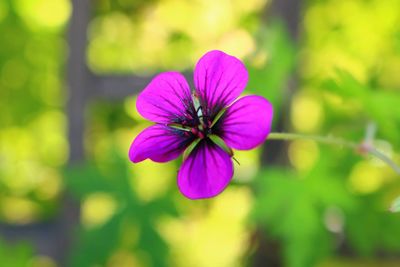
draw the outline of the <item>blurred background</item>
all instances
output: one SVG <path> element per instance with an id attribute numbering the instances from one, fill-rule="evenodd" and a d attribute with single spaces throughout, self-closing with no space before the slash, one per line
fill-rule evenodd
<path id="1" fill-rule="evenodd" d="M 391 203 L 400 193 L 400 177 L 380 162 L 340 147 L 322 145 L 310 140 L 287 142 L 268 141 L 259 149 L 236 153 L 235 175 L 232 184 L 217 198 L 192 202 L 180 194 L 175 183 L 179 161 L 162 164 L 146 161 L 135 165 L 129 162 L 127 152 L 132 139 L 149 124 L 135 110 L 135 96 L 157 72 L 168 70 L 178 70 L 190 74 L 198 58 L 208 50 L 219 49 L 243 59 L 251 75 L 247 92 L 266 96 L 275 106 L 274 130 L 338 136 L 357 141 L 364 139 L 366 125 L 371 122 L 377 125 L 376 146 L 396 162 L 400 162 L 400 1 L 394 0 L 246 0 L 72 0 L 1 0 L 0 8 L 0 265 L 10 267 L 50 267 L 61 266 L 84 267 L 203 267 L 276 266 L 299 267 L 400 267 L 400 214 L 387 212 Z"/>

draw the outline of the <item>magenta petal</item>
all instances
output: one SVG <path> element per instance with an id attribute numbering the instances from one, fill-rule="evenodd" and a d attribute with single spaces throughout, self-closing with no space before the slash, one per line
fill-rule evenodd
<path id="1" fill-rule="evenodd" d="M 246 96 L 233 103 L 227 110 L 221 120 L 220 128 L 221 136 L 229 147 L 240 150 L 246 150 L 251 149 L 263 143 L 270 132 L 273 115 L 273 107 L 266 99 L 260 96 L 251 95 L 253 96 Z"/>
<path id="2" fill-rule="evenodd" d="M 166 162 L 177 158 L 192 141 L 190 138 L 185 136 L 183 132 L 163 125 L 154 125 L 145 129 L 138 135 L 130 146 L 129 155 L 130 160 L 135 163 L 142 161 L 148 158 L 157 162 Z"/>
<path id="3" fill-rule="evenodd" d="M 190 88 L 183 75 L 177 72 L 165 72 L 155 76 L 148 85 L 138 96 L 136 105 L 139 113 L 148 120 L 159 123 L 165 123 L 178 122 L 180 118 L 185 117 L 185 113 L 189 110 L 194 112 L 194 108 Z"/>
<path id="4" fill-rule="evenodd" d="M 201 100 L 203 106 L 205 106 L 205 111 L 206 115 L 214 115 L 222 108 L 228 105 L 239 96 L 246 86 L 248 79 L 248 73 L 244 65 L 240 60 L 221 51 L 214 50 L 207 53 L 199 60 L 195 68 L 194 75 L 195 88 Z"/>
<path id="5" fill-rule="evenodd" d="M 201 141 L 188 157 L 183 163 L 178 173 L 178 186 L 182 194 L 191 199 L 210 198 L 222 192 L 229 183 L 233 175 L 233 166 L 232 161 L 229 155 L 216 145 L 209 141 Z"/>

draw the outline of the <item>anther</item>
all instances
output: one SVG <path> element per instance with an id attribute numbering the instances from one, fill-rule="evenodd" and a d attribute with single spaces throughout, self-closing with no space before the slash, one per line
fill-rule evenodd
<path id="1" fill-rule="evenodd" d="M 190 132 L 191 131 L 194 135 L 197 135 L 198 134 L 198 130 L 195 128 L 191 128 Z"/>
<path id="2" fill-rule="evenodd" d="M 204 137 L 204 135 L 201 131 L 199 132 L 198 133 L 198 137 L 201 139 L 205 138 Z"/>

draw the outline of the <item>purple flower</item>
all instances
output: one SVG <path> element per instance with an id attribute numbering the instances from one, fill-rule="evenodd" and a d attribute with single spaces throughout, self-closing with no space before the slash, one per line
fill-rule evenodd
<path id="1" fill-rule="evenodd" d="M 138 96 L 136 105 L 139 113 L 147 119 L 156 123 L 140 133 L 133 142 L 129 151 L 130 160 L 135 163 L 148 159 L 158 162 L 165 162 L 175 159 L 184 152 L 183 163 L 178 173 L 177 184 L 183 195 L 190 199 L 209 198 L 221 193 L 229 183 L 233 175 L 232 149 L 249 150 L 263 143 L 270 131 L 273 114 L 273 107 L 265 98 L 253 95 L 243 97 L 233 102 L 242 92 L 246 86 L 248 79 L 248 73 L 242 62 L 236 58 L 219 51 L 210 51 L 199 60 L 195 68 L 194 75 L 195 89 L 193 93 L 183 75 L 177 72 L 165 72 L 156 76 L 150 83 Z"/>

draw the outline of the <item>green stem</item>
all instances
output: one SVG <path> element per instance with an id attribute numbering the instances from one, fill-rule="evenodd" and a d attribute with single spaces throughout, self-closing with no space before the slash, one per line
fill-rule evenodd
<path id="1" fill-rule="evenodd" d="M 333 145 L 338 145 L 344 147 L 355 149 L 359 147 L 360 146 L 356 143 L 352 142 L 339 138 L 338 138 L 331 136 L 327 136 L 307 135 L 303 134 L 287 133 L 270 133 L 268 137 L 268 139 L 273 140 L 289 140 L 306 139 L 315 141 L 321 143 Z"/>
<path id="2" fill-rule="evenodd" d="M 269 140 L 290 140 L 305 139 L 314 141 L 325 144 L 334 145 L 341 147 L 344 147 L 355 150 L 364 151 L 369 154 L 379 159 L 384 162 L 393 169 L 396 173 L 400 175 L 400 167 L 395 163 L 388 157 L 379 151 L 371 145 L 367 145 L 363 143 L 359 144 L 354 142 L 348 141 L 344 139 L 331 136 L 326 136 L 310 135 L 291 133 L 270 133 L 268 137 Z"/>

